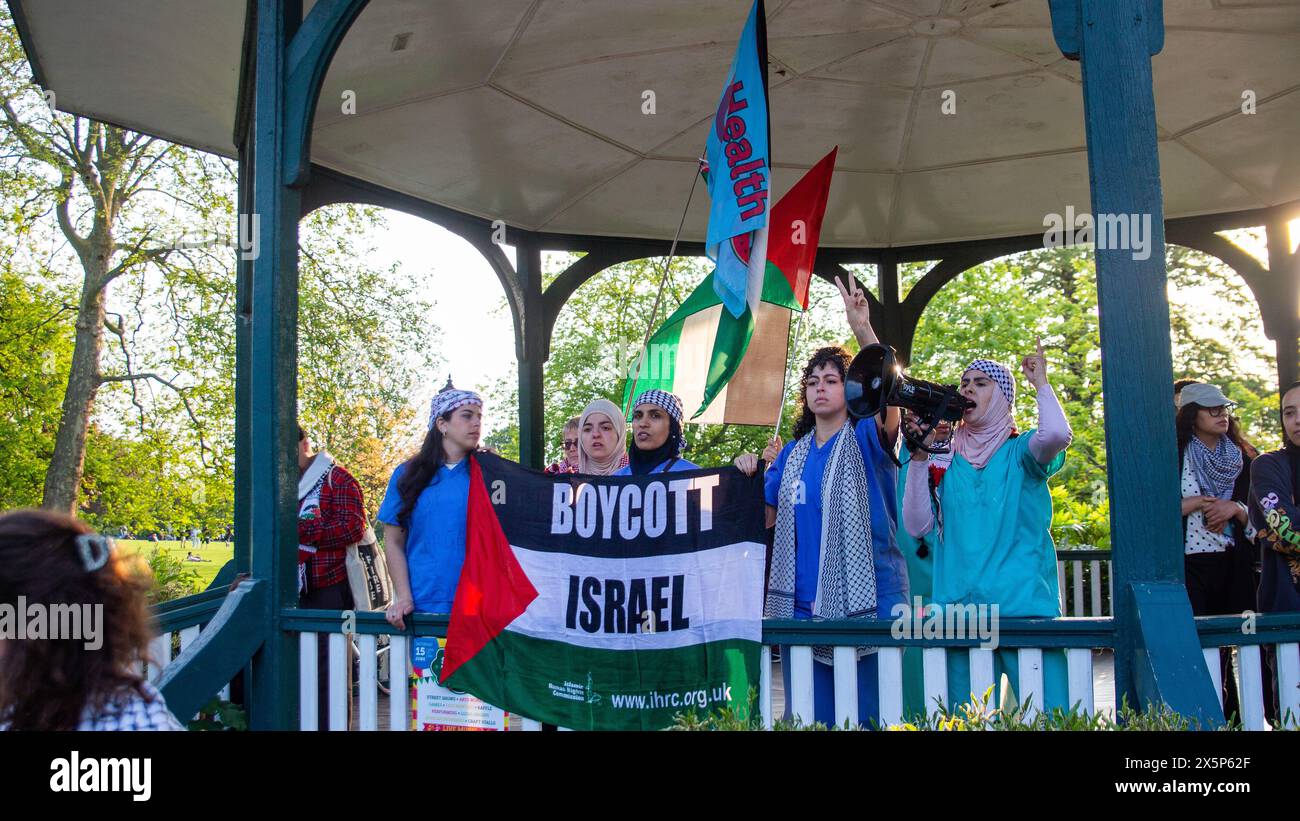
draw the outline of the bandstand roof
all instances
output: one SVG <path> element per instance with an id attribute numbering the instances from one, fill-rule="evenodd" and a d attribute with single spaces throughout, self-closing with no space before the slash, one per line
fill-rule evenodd
<path id="1" fill-rule="evenodd" d="M 343 41 L 326 78 L 315 119 L 312 162 L 442 206 L 542 232 L 664 238 L 674 232 L 750 0 L 372 0 Z M 1047 0 L 768 0 L 772 137 L 778 194 L 836 143 L 841 147 L 821 244 L 832 246 L 904 246 L 1041 232 L 1045 213 L 1090 207 L 1079 64 L 1063 59 L 1052 38 Z M 1166 217 L 1177 217 L 1264 207 L 1300 200 L 1300 3 L 1257 0 L 1166 0 L 1166 44 L 1153 63 Z M 11 0 L 39 83 L 56 92 L 59 107 L 232 157 L 247 2 L 238 0 Z M 707 195 L 698 187 L 682 236 L 701 241 L 707 223 Z M 941 112 L 944 91 L 955 91 L 955 114 Z M 342 113 L 343 94 L 356 93 L 356 114 Z M 1252 92 L 1258 113 L 1242 114 L 1243 92 Z M 655 92 L 655 114 L 641 113 L 646 90 Z"/>

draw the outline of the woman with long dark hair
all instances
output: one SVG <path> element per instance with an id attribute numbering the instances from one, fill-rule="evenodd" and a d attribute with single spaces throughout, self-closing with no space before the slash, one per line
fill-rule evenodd
<path id="1" fill-rule="evenodd" d="M 0 639 L 0 730 L 183 730 L 157 690 L 140 673 L 152 634 L 147 600 L 151 582 L 146 567 L 133 567 L 113 549 L 111 541 L 69 516 L 38 510 L 21 510 L 0 517 L 0 607 L 77 608 L 80 636 L 47 635 Z M 48 631 L 72 621 L 46 618 Z"/>
<path id="2" fill-rule="evenodd" d="M 400 629 L 405 629 L 404 617 L 414 611 L 440 613 L 450 613 L 465 554 L 467 504 L 469 489 L 468 455 L 479 447 L 483 401 L 475 392 L 456 390 L 449 382 L 432 400 L 428 431 L 419 452 L 395 470 L 376 518 L 385 525 L 385 548 L 394 594 L 385 616 L 389 622 Z"/>
<path id="3" fill-rule="evenodd" d="M 1180 467 L 1181 511 L 1183 527 L 1186 588 L 1194 616 L 1236 614 L 1255 608 L 1255 549 L 1247 534 L 1251 454 L 1230 411 L 1234 404 L 1213 384 L 1196 383 L 1185 386 L 1180 395 L 1176 429 Z M 1230 651 L 1221 651 L 1221 670 L 1225 716 L 1233 716 L 1239 709 Z"/>
<path id="4" fill-rule="evenodd" d="M 908 604 L 908 568 L 896 542 L 897 464 L 894 456 L 900 416 L 895 406 L 877 416 L 854 420 L 849 416 L 844 381 L 852 356 L 841 347 L 826 347 L 816 350 L 803 369 L 801 382 L 801 410 L 790 441 L 782 449 L 775 438 L 763 458 L 773 458 L 764 480 L 769 526 L 775 526 L 764 617 L 783 619 L 833 619 L 890 617 L 896 607 Z M 878 657 L 867 648 L 857 648 L 858 721 L 865 725 L 879 719 Z M 835 724 L 832 648 L 814 647 L 814 720 L 826 724 Z M 865 295 L 851 279 L 847 288 L 837 281 L 851 328 L 861 346 L 877 343 Z M 758 469 L 758 456 L 746 453 L 735 460 L 738 469 L 750 476 Z M 787 694 L 790 690 L 789 651 L 782 647 L 782 672 Z"/>

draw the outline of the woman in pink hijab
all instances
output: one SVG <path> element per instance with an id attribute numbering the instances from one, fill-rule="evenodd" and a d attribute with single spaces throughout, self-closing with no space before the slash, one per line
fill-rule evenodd
<path id="1" fill-rule="evenodd" d="M 1055 550 L 1050 534 L 1052 507 L 1047 482 L 1062 466 L 1073 433 L 1047 377 L 1046 359 L 1040 341 L 1036 353 L 1023 357 L 1020 369 L 1037 394 L 1038 426 L 1019 435 L 1012 416 L 1016 385 L 1011 370 L 987 358 L 974 360 L 961 375 L 960 393 L 971 402 L 952 438 L 952 458 L 946 466 L 919 448 L 911 452 L 912 460 L 926 470 L 909 469 L 903 500 L 903 525 L 915 539 L 935 532 L 933 602 L 938 605 L 977 605 L 987 609 L 989 617 L 1055 617 L 1060 615 Z M 1069 707 L 1064 653 L 1046 650 L 1043 654 L 1044 689 L 1035 708 Z M 948 654 L 949 696 L 953 702 L 964 701 L 970 693 L 968 658 L 965 650 Z M 994 682 L 1005 672 L 1012 683 L 1019 681 L 1015 650 L 996 653 Z"/>

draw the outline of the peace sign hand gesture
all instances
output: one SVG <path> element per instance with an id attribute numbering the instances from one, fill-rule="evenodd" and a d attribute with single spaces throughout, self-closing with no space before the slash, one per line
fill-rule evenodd
<path id="1" fill-rule="evenodd" d="M 844 302 L 846 314 L 850 327 L 856 334 L 870 327 L 870 307 L 866 294 L 859 286 L 855 278 L 848 276 L 848 288 L 842 283 L 840 277 L 836 276 L 835 283 Z"/>
<path id="2" fill-rule="evenodd" d="M 1021 368 L 1023 373 L 1029 382 L 1037 390 L 1047 384 L 1047 363 L 1040 336 L 1037 340 L 1037 352 L 1026 356 L 1022 359 Z"/>

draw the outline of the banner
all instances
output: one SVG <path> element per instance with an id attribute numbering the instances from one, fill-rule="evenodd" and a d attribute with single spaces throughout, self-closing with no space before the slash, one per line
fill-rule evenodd
<path id="1" fill-rule="evenodd" d="M 765 560 L 762 476 L 746 477 L 734 468 L 686 471 L 637 477 L 547 476 L 491 454 L 477 453 L 472 457 L 466 557 L 452 612 L 441 682 L 514 714 L 573 729 L 659 729 L 670 725 L 677 713 L 707 714 L 723 707 L 748 711 L 750 687 L 757 688 Z"/>

